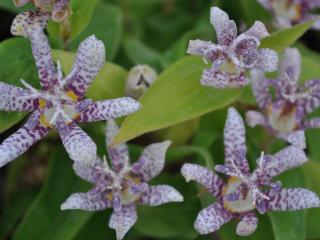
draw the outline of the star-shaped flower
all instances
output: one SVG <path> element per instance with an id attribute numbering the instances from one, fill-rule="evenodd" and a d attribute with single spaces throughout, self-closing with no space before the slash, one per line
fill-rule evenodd
<path id="1" fill-rule="evenodd" d="M 70 13 L 69 6 L 69 0 L 13 0 L 14 3 L 16 7 L 21 7 L 29 3 L 32 3 L 36 8 L 38 13 L 45 13 L 43 14 L 51 13 L 51 17 L 53 21 L 60 22 L 64 20 L 69 14 Z"/>
<path id="2" fill-rule="evenodd" d="M 287 28 L 293 25 L 305 22 L 309 20 L 313 19 L 317 20 L 313 26 L 314 29 L 320 29 L 320 16 L 310 12 L 313 10 L 320 7 L 320 0 L 258 0 L 261 4 L 265 8 L 273 15 L 275 21 L 275 25 L 280 28 Z"/>
<path id="3" fill-rule="evenodd" d="M 257 227 L 258 221 L 254 210 L 256 209 L 261 213 L 268 211 L 289 211 L 314 207 L 320 207 L 320 202 L 319 197 L 314 193 L 308 190 L 299 188 L 295 188 L 283 189 L 280 182 L 272 183 L 272 178 L 287 170 L 300 165 L 307 161 L 306 155 L 302 149 L 292 146 L 286 148 L 273 155 L 264 155 L 263 152 L 257 162 L 257 168 L 251 174 L 246 156 L 245 133 L 245 129 L 243 121 L 238 112 L 234 109 L 230 107 L 224 131 L 225 159 L 225 165 L 217 165 L 215 170 L 225 174 L 229 177 L 226 183 L 219 177 L 209 170 L 197 164 L 185 164 L 182 168 L 181 172 L 187 181 L 194 180 L 203 185 L 215 198 L 216 202 L 210 205 L 199 213 L 194 225 L 196 230 L 201 234 L 207 234 L 216 231 L 224 224 L 236 218 L 240 220 L 236 231 L 238 235 L 247 236 L 253 233 Z"/>
<path id="4" fill-rule="evenodd" d="M 80 162 L 74 162 L 74 169 L 77 175 L 85 180 L 96 185 L 87 193 L 76 193 L 70 196 L 61 207 L 62 210 L 71 209 L 81 209 L 91 211 L 103 210 L 112 207 L 113 211 L 109 222 L 109 226 L 117 231 L 117 239 L 122 239 L 137 220 L 136 205 L 140 204 L 152 206 L 157 206 L 169 202 L 179 202 L 183 201 L 183 196 L 172 187 L 167 185 L 148 186 L 148 182 L 160 173 L 164 167 L 165 159 L 165 154 L 170 144 L 169 140 L 164 142 L 152 144 L 146 147 L 138 161 L 130 166 L 128 148 L 126 144 L 121 144 L 113 148 L 109 146 L 108 152 L 112 165 L 110 169 L 105 157 L 103 162 L 98 156 L 91 167 Z M 118 131 L 118 127 L 114 121 L 109 120 L 106 129 L 106 142 L 108 147 L 112 142 L 114 137 Z"/>
<path id="5" fill-rule="evenodd" d="M 276 79 L 267 79 L 262 72 L 257 71 L 252 73 L 253 91 L 259 106 L 263 110 L 263 114 L 256 111 L 247 111 L 246 116 L 247 123 L 252 127 L 260 124 L 272 133 L 294 145 L 304 148 L 306 147 L 306 143 L 304 134 L 304 130 L 308 128 L 320 128 L 320 119 L 305 119 L 306 116 L 320 106 L 320 80 L 312 80 L 305 83 L 300 87 L 298 83 L 301 65 L 301 59 L 300 54 L 297 49 L 291 48 L 285 50 L 283 57 L 280 62 L 278 72 L 280 73 Z M 275 96 L 269 91 L 271 86 L 275 91 Z"/>
<path id="6" fill-rule="evenodd" d="M 21 80 L 25 88 L 17 87 L 0 82 L 0 110 L 10 111 L 33 112 L 26 124 L 15 133 L 5 140 L 0 146 L 0 167 L 13 160 L 26 151 L 29 147 L 42 138 L 53 128 L 56 128 L 68 153 L 72 159 L 80 161 L 90 161 L 89 157 L 97 153 L 96 146 L 92 140 L 81 128 L 77 126 L 76 122 L 91 122 L 112 119 L 133 113 L 140 108 L 140 104 L 131 98 L 121 98 L 95 102 L 85 98 L 86 91 L 90 84 L 96 77 L 105 61 L 105 51 L 104 44 L 93 36 L 88 38 L 82 42 L 78 51 L 71 73 L 64 78 L 59 63 L 56 69 L 51 56 L 51 51 L 46 37 L 43 30 L 49 17 L 44 15 L 33 12 L 27 12 L 19 14 L 12 25 L 12 34 L 25 36 L 31 40 L 33 53 L 37 67 L 39 71 L 40 82 L 43 90 L 37 90 L 23 80 Z"/>
<path id="7" fill-rule="evenodd" d="M 187 53 L 202 56 L 205 62 L 213 64 L 210 68 L 204 70 L 201 79 L 201 84 L 218 88 L 225 88 L 230 87 L 234 88 L 241 87 L 250 83 L 248 76 L 248 70 L 259 69 L 268 72 L 276 70 L 278 61 L 278 58 L 276 52 L 270 49 L 262 48 L 261 50 L 259 47 L 261 39 L 269 35 L 263 23 L 257 20 L 250 29 L 238 36 L 237 35 L 237 28 L 235 23 L 233 20 L 229 20 L 228 14 L 216 7 L 212 7 L 210 17 L 211 23 L 215 28 L 218 41 L 218 45 L 211 42 L 199 40 L 191 40 L 188 48 Z"/>

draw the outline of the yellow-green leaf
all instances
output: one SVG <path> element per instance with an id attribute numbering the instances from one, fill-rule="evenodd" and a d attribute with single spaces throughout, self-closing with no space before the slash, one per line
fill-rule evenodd
<path id="1" fill-rule="evenodd" d="M 115 139 L 114 144 L 118 144 L 132 139 L 145 133 L 163 128 L 198 117 L 204 114 L 224 107 L 230 104 L 238 98 L 241 94 L 241 90 L 232 89 L 224 90 L 201 86 L 200 81 L 200 77 L 205 65 L 199 57 L 185 57 L 167 69 L 149 89 L 141 99 L 142 109 L 134 114 L 126 118 L 122 126 L 118 135 Z"/>

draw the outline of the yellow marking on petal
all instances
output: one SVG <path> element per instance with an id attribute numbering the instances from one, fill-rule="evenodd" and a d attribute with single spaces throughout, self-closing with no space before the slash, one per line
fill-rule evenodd
<path id="1" fill-rule="evenodd" d="M 50 123 L 47 121 L 46 120 L 45 115 L 43 114 L 41 114 L 40 119 L 40 124 L 46 127 L 51 127 Z"/>
<path id="2" fill-rule="evenodd" d="M 46 104 L 46 101 L 42 99 L 40 99 L 39 102 L 39 106 L 41 109 L 45 108 Z"/>
<path id="3" fill-rule="evenodd" d="M 106 194 L 106 199 L 110 201 L 113 201 L 113 195 L 111 190 L 110 192 Z"/>
<path id="4" fill-rule="evenodd" d="M 71 98 L 72 101 L 76 102 L 78 100 L 78 96 L 75 94 L 76 93 L 71 90 L 69 90 L 66 94 L 67 96 Z"/>

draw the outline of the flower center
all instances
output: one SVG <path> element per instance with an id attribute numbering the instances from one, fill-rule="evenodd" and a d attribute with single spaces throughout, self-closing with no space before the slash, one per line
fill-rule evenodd
<path id="1" fill-rule="evenodd" d="M 76 101 L 75 95 L 72 91 L 66 92 L 57 90 L 55 94 L 46 94 L 43 98 L 39 100 L 39 106 L 43 109 L 43 113 L 41 117 L 41 124 L 46 126 L 50 126 L 55 125 L 58 120 L 60 121 L 62 120 L 68 124 L 72 122 L 78 115 L 78 112 L 76 108 L 76 104 L 77 100 Z"/>
<path id="2" fill-rule="evenodd" d="M 271 105 L 268 109 L 269 123 L 275 130 L 282 132 L 288 132 L 292 131 L 297 127 L 296 118 L 296 108 L 294 104 L 286 102 L 281 106 L 277 109 Z"/>
<path id="3" fill-rule="evenodd" d="M 223 191 L 223 195 L 226 196 L 232 194 L 240 194 L 240 195 L 239 199 L 234 201 L 225 199 L 223 200 L 224 208 L 231 212 L 235 213 L 239 213 L 251 211 L 251 210 L 255 209 L 255 203 L 254 205 L 253 195 L 252 191 L 245 187 L 243 188 L 242 189 L 240 193 L 238 193 L 238 189 L 241 188 L 242 181 L 239 178 L 235 177 L 230 177 L 227 184 L 224 189 Z"/>
<path id="4" fill-rule="evenodd" d="M 220 68 L 221 71 L 224 72 L 231 74 L 236 74 L 237 72 L 237 68 L 236 66 L 231 59 L 229 59 L 225 61 L 224 62 Z"/>
<path id="5" fill-rule="evenodd" d="M 277 15 L 282 17 L 286 19 L 288 19 L 292 21 L 296 21 L 300 19 L 301 17 L 301 5 L 292 3 L 292 0 L 280 0 L 282 1 L 276 0 L 272 0 L 271 3 L 276 14 Z"/>

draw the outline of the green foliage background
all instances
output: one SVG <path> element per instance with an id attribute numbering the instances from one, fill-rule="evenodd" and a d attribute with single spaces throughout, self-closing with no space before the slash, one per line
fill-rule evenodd
<path id="1" fill-rule="evenodd" d="M 129 240 L 154 239 L 178 240 L 197 239 L 219 239 L 224 240 L 243 239 L 235 235 L 235 222 L 226 225 L 214 235 L 200 236 L 193 230 L 193 223 L 199 210 L 214 200 L 194 183 L 186 184 L 179 172 L 182 164 L 186 162 L 197 162 L 212 169 L 216 163 L 223 163 L 223 129 L 227 107 L 234 105 L 242 113 L 250 106 L 255 106 L 255 101 L 249 87 L 235 90 L 217 90 L 201 86 L 199 81 L 201 73 L 205 66 L 200 58 L 187 56 L 185 52 L 189 40 L 197 38 L 208 40 L 215 40 L 215 34 L 209 22 L 210 6 L 217 5 L 229 13 L 230 17 L 236 20 L 239 26 L 249 26 L 256 20 L 262 20 L 273 34 L 262 42 L 262 46 L 272 48 L 279 52 L 294 44 L 301 50 L 303 67 L 301 81 L 320 77 L 320 55 L 296 41 L 311 27 L 312 21 L 275 33 L 270 24 L 271 16 L 254 0 L 222 0 L 218 1 L 196 0 L 71 0 L 72 14 L 69 20 L 69 26 L 50 23 L 47 29 L 55 60 L 61 60 L 64 72 L 68 72 L 73 62 L 74 54 L 80 42 L 93 33 L 105 43 L 107 51 L 107 61 L 97 78 L 88 91 L 88 97 L 96 100 L 124 96 L 124 88 L 128 70 L 137 64 L 149 64 L 159 71 L 160 77 L 140 100 L 144 107 L 142 110 L 122 120 L 122 126 L 115 142 L 129 141 L 132 160 L 136 160 L 144 144 L 171 138 L 173 145 L 169 150 L 165 170 L 154 182 L 173 185 L 185 196 L 185 202 L 181 204 L 167 204 L 156 208 L 146 207 L 138 207 L 138 222 L 125 238 Z M 76 177 L 71 168 L 71 163 L 56 134 L 52 133 L 24 155 L 0 171 L 0 239 L 27 240 L 92 240 L 115 239 L 115 232 L 107 227 L 110 211 L 91 213 L 80 211 L 59 211 L 59 205 L 73 192 L 85 191 L 90 188 L 89 184 Z M 320 209 L 286 213 L 273 213 L 260 216 L 259 227 L 255 234 L 245 239 L 287 240 L 320 239 Z M 21 38 L 7 38 L 0 43 L 0 80 L 18 86 L 22 77 L 34 86 L 39 87 L 37 74 L 31 51 L 30 42 Z M 320 194 L 320 152 L 317 148 L 320 137 L 320 130 L 307 131 L 309 163 L 302 168 L 291 170 L 280 177 L 286 187 L 307 187 Z M 262 149 L 270 154 L 285 145 L 282 141 L 274 140 L 261 128 L 247 128 L 248 157 L 252 168 Z M 0 125 L 1 137 L 5 138 L 24 122 L 25 115 L 17 113 L 8 113 L 0 112 Z M 84 129 L 98 142 L 100 155 L 106 154 L 104 139 L 104 123 L 86 124 Z M 14 14 L 23 10 L 14 7 L 11 0 L 0 0 L 1 11 Z"/>

